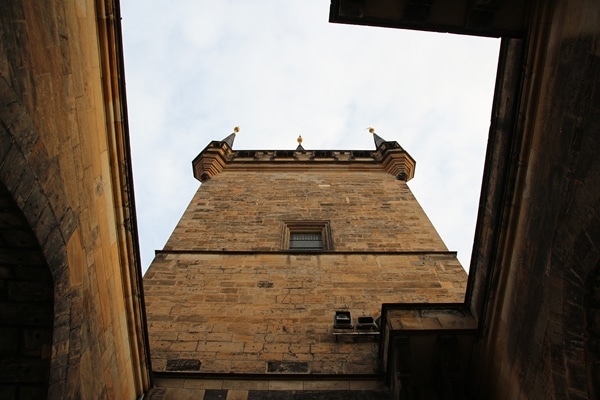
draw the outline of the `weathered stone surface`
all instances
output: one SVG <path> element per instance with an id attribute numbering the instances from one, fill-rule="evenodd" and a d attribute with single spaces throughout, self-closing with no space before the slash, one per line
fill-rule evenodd
<path id="1" fill-rule="evenodd" d="M 354 355 L 361 353 L 363 373 L 376 372 L 377 346 L 373 341 L 362 340 L 351 345 L 347 351 L 342 351 L 332 334 L 333 313 L 339 309 L 350 309 L 355 318 L 362 315 L 378 315 L 382 303 L 424 301 L 437 302 L 440 298 L 460 302 L 464 293 L 464 272 L 452 255 L 444 254 L 431 255 L 426 263 L 415 267 L 411 263 L 412 255 L 379 255 L 325 254 L 314 256 L 259 253 L 251 255 L 221 254 L 216 266 L 212 255 L 178 253 L 158 256 L 150 270 L 152 284 L 146 286 L 148 314 L 153 350 L 164 349 L 164 353 L 152 352 L 157 363 L 163 357 L 176 359 L 181 351 L 190 351 L 203 361 L 202 372 L 236 372 L 226 360 L 247 359 L 264 360 L 251 372 L 264 373 L 268 361 L 298 360 L 326 362 L 330 367 L 318 363 L 310 371 L 322 373 L 341 373 Z M 423 280 L 442 280 L 435 272 L 438 265 L 445 265 L 445 269 L 456 268 L 460 273 L 451 276 L 451 285 L 416 284 L 414 280 L 423 269 L 431 272 L 423 275 Z M 412 269 L 412 280 L 389 282 L 389 271 L 407 272 Z M 163 286 L 161 277 L 175 273 L 179 274 Z M 265 288 L 257 283 L 266 281 L 273 283 L 272 287 Z M 205 357 L 216 357 L 220 360 L 216 365 Z"/>
<path id="2" fill-rule="evenodd" d="M 597 271 L 600 252 L 598 233 L 600 210 L 598 155 L 599 110 L 598 85 L 598 1 L 572 0 L 560 2 L 523 2 L 515 8 L 514 2 L 469 2 L 469 10 L 438 1 L 436 6 L 410 4 L 390 10 L 380 4 L 372 9 L 397 23 L 408 23 L 411 28 L 440 29 L 440 25 L 426 25 L 439 14 L 427 10 L 443 6 L 464 32 L 505 32 L 521 37 L 526 56 L 513 69 L 518 87 L 497 98 L 491 124 L 514 134 L 515 139 L 488 158 L 506 157 L 506 166 L 485 176 L 497 189 L 488 193 L 499 202 L 485 203 L 481 215 L 493 215 L 482 229 L 499 235 L 474 259 L 500 263 L 483 281 L 489 288 L 477 286 L 487 313 L 471 380 L 482 387 L 476 398 L 598 398 L 597 313 L 587 299 L 598 291 L 584 288 Z M 113 189 L 122 187 L 120 182 L 109 183 L 107 177 L 117 175 L 108 165 L 110 136 L 105 131 L 115 123 L 105 116 L 112 104 L 111 92 L 120 87 L 103 68 L 112 60 L 100 59 L 120 44 L 99 36 L 118 15 L 115 2 L 66 2 L 0 1 L 0 181 L 24 213 L 44 251 L 55 282 L 56 337 L 48 398 L 134 398 L 136 361 L 129 362 L 125 355 L 135 357 L 124 333 L 127 329 L 116 248 L 126 241 L 117 241 L 108 221 L 116 219 Z M 157 304 L 153 328 L 163 331 L 155 365 L 164 370 L 175 337 L 169 329 L 181 331 L 185 348 L 198 337 L 198 345 L 227 340 L 243 343 L 249 354 L 263 352 L 266 344 L 273 344 L 267 357 L 282 359 L 311 355 L 304 346 L 327 356 L 335 344 L 319 341 L 328 330 L 316 325 L 305 331 L 307 339 L 296 351 L 281 352 L 281 336 L 299 334 L 306 325 L 299 324 L 300 297 L 308 307 L 307 315 L 327 320 L 327 310 L 315 308 L 324 293 L 311 294 L 315 287 L 297 287 L 301 280 L 289 280 L 296 286 L 282 287 L 283 277 L 258 276 L 237 286 L 214 286 L 221 291 L 204 295 L 202 290 L 185 294 L 187 302 L 250 304 L 263 300 L 259 314 L 268 315 L 268 304 L 280 304 L 282 314 L 250 336 L 239 320 L 228 329 L 204 316 L 176 316 L 179 305 Z M 256 200 L 248 191 L 227 211 L 222 204 L 203 204 L 223 217 L 217 224 L 230 230 L 240 228 L 237 242 L 220 237 L 205 241 L 197 248 L 240 249 L 244 241 L 259 244 L 261 251 L 277 250 L 276 226 L 266 213 L 259 218 L 266 228 L 255 238 L 229 220 L 234 210 L 251 207 Z M 346 223 L 359 226 L 361 210 L 351 210 L 349 222 L 340 218 L 344 203 L 356 207 L 353 196 L 312 202 L 313 189 L 303 186 L 309 196 L 296 201 L 308 205 L 295 216 L 335 220 L 334 233 Z M 35 280 L 28 276 L 36 262 L 30 254 L 1 253 L 0 293 L 4 299 L 9 286 L 5 279 Z M 404 234 L 384 216 L 368 236 L 345 237 L 342 244 L 349 250 L 375 250 L 389 223 L 395 241 L 394 250 L 405 247 Z M 450 302 L 462 285 L 438 271 L 440 288 L 413 287 L 405 297 L 415 302 L 431 301 L 421 290 L 447 290 L 434 296 L 437 301 Z M 64 254 L 64 243 L 77 228 L 81 232 L 82 274 L 71 279 Z M 41 397 L 41 387 L 8 384 L 0 387 L 0 398 Z M 375 289 L 386 296 L 400 291 L 393 282 L 419 282 L 413 277 L 424 271 L 412 271 L 408 276 L 393 272 Z M 256 365 L 244 359 L 237 351 L 230 351 L 218 368 L 253 369 Z M 357 279 L 340 283 L 334 304 L 347 304 L 350 290 L 357 288 Z M 363 300 L 355 299 L 361 310 L 369 308 L 374 289 L 365 289 Z M 314 362 L 310 370 L 336 373 L 332 363 Z M 346 0 L 344 10 L 362 19 L 361 6 Z M 274 283 L 272 288 L 263 287 L 260 294 L 243 292 L 261 281 Z M 202 231 L 190 226 L 174 249 Z M 177 285 L 158 285 L 152 296 L 164 296 Z M 214 282 L 236 270 L 229 267 L 208 277 Z M 256 152 L 250 157 L 266 161 L 275 155 L 271 152 Z M 294 259 L 297 269 L 314 258 L 309 256 Z M 313 155 L 322 161 L 332 157 L 332 152 L 320 151 Z M 428 248 L 431 238 L 421 238 L 416 251 Z M 205 351 L 200 357 L 216 361 L 217 351 Z M 392 202 L 385 202 L 379 209 L 395 212 Z M 265 268 L 284 266 L 277 260 L 264 263 Z M 421 260 L 413 260 L 400 267 L 417 268 Z M 270 203 L 278 213 L 288 205 Z M 226 394 L 242 399 L 243 390 Z M 346 187 L 329 185 L 342 195 Z M 280 396 L 297 396 L 293 388 Z M 283 287 L 290 293 L 268 293 Z M 181 387 L 171 397 L 183 398 Z M 423 320 L 422 325 L 435 326 L 435 321 Z M 467 18 L 454 18 L 458 13 L 468 12 Z M 85 354 L 85 369 L 77 359 Z M 17 234 L 12 243 L 24 243 Z M 224 175 L 222 170 L 207 185 Z M 179 272 L 163 279 L 171 282 Z M 71 301 L 84 303 L 72 309 Z M 411 17 L 400 22 L 402 12 Z M 19 302 L 28 303 L 19 292 Z M 582 358 L 588 363 L 582 371 Z"/>
<path id="3" fill-rule="evenodd" d="M 380 371 L 376 333 L 351 330 L 343 338 L 333 334 L 333 317 L 336 310 L 349 310 L 355 316 L 379 316 L 382 303 L 409 302 L 462 302 L 467 276 L 454 254 L 449 252 L 408 187 L 372 160 L 368 166 L 350 161 L 342 169 L 335 163 L 323 168 L 327 156 L 316 161 L 296 159 L 303 167 L 283 166 L 276 159 L 259 161 L 227 164 L 200 187 L 161 253 L 157 254 L 144 279 L 154 369 L 169 368 L 169 360 L 189 355 L 202 361 L 202 373 L 374 374 Z M 292 227 L 317 229 L 331 243 L 326 250 L 318 252 L 291 251 L 285 247 Z"/>
<path id="4" fill-rule="evenodd" d="M 304 362 L 282 361 L 284 362 L 276 361 L 269 361 L 267 364 L 267 372 L 272 373 L 309 373 L 309 367 L 308 363 Z"/>
<path id="5" fill-rule="evenodd" d="M 334 251 L 444 251 L 446 248 L 405 183 L 384 172 L 353 172 L 332 170 L 326 172 L 306 170 L 302 172 L 279 171 L 274 167 L 259 171 L 224 171 L 203 184 L 192 200 L 175 230 L 165 246 L 165 250 L 234 250 L 276 251 L 281 250 L 284 221 L 330 221 Z"/>
<path id="6" fill-rule="evenodd" d="M 386 400 L 391 399 L 391 395 L 384 391 L 346 391 L 342 390 L 320 391 L 310 391 L 249 391 L 247 398 L 247 400 L 318 400 Z"/>
<path id="7" fill-rule="evenodd" d="M 0 274 L 0 328 L 10 325 L 20 327 L 19 340 L 27 357 L 40 353 L 47 358 L 52 354 L 52 372 L 44 383 L 35 383 L 52 399 L 75 398 L 137 398 L 149 383 L 144 359 L 143 339 L 139 294 L 136 288 L 135 244 L 131 237 L 130 193 L 132 184 L 122 169 L 129 165 L 121 105 L 126 103 L 121 91 L 122 67 L 119 57 L 118 11 L 114 1 L 100 2 L 89 0 L 75 3 L 46 1 L 32 2 L 18 0 L 0 3 L 0 184 L 24 216 L 26 229 L 3 234 L 7 227 L 0 207 L 0 264 L 11 271 L 7 276 Z M 36 390 L 20 385 L 18 399 L 37 398 Z M 81 233 L 70 245 L 71 258 L 67 258 L 66 245 L 76 230 Z M 87 365 L 94 365 L 94 377 L 89 368 L 79 369 L 84 354 Z M 53 343 L 52 351 L 42 342 Z M 54 342 L 51 334 L 54 319 Z"/>
<path id="8" fill-rule="evenodd" d="M 338 380 L 330 379 L 322 380 L 309 378 L 303 379 L 283 379 L 280 375 L 273 379 L 262 379 L 258 377 L 250 379 L 238 379 L 231 377 L 224 379 L 219 379 L 207 377 L 171 378 L 156 377 L 156 388 L 151 390 L 148 394 L 149 398 L 157 400 L 174 399 L 193 399 L 198 400 L 215 399 L 241 400 L 258 399 L 302 399 L 306 400 L 315 399 L 379 399 L 386 400 L 392 398 L 383 381 L 375 379 L 342 379 Z"/>
<path id="9" fill-rule="evenodd" d="M 199 371 L 201 366 L 200 360 L 188 359 L 168 359 L 166 365 L 166 371 Z"/>
<path id="10" fill-rule="evenodd" d="M 506 241 L 499 236 L 491 252 L 476 249 L 475 258 L 496 257 L 484 266 L 495 279 L 476 279 L 476 288 L 489 285 L 489 293 L 478 302 L 487 309 L 482 319 L 486 335 L 476 348 L 473 367 L 475 398 L 598 398 L 599 392 L 592 371 L 597 360 L 589 349 L 598 336 L 588 331 L 586 316 L 586 281 L 597 274 L 600 251 L 598 232 L 600 163 L 598 157 L 600 142 L 597 132 L 600 127 L 600 64 L 596 45 L 600 24 L 600 5 L 594 1 L 582 0 L 556 3 L 539 2 L 532 17 L 529 35 L 523 42 L 523 62 L 508 66 L 509 73 L 519 77 L 519 90 L 498 91 L 496 102 L 510 104 L 511 99 L 519 99 L 520 105 L 511 116 L 517 121 L 524 115 L 527 122 L 515 122 L 516 128 L 500 130 L 494 134 L 511 140 L 511 152 L 497 153 L 492 157 L 506 157 L 507 167 L 499 170 L 498 180 L 489 180 L 489 186 L 508 191 L 496 193 L 506 206 L 500 223 L 488 220 L 479 228 L 482 233 L 499 232 Z"/>

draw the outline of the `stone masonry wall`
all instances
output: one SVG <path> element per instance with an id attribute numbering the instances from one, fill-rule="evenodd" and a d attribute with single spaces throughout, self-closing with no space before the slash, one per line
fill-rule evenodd
<path id="1" fill-rule="evenodd" d="M 364 172 L 332 168 L 320 171 L 311 171 L 311 164 L 302 169 L 295 171 L 277 171 L 276 166 L 259 171 L 224 171 L 202 184 L 186 210 L 166 245 L 164 250 L 251 250 L 272 251 L 281 250 L 283 220 L 301 220 L 305 221 L 326 220 L 330 222 L 334 251 L 447 251 L 444 244 L 410 190 L 407 184 L 382 171 Z"/>
<path id="2" fill-rule="evenodd" d="M 598 156 L 600 152 L 600 58 L 598 43 L 600 35 L 600 3 L 593 0 L 572 0 L 561 2 L 538 2 L 532 23 L 523 73 L 525 77 L 519 115 L 525 115 L 523 125 L 517 135 L 523 142 L 523 150 L 514 164 L 520 165 L 505 236 L 511 239 L 498 258 L 502 262 L 496 268 L 500 271 L 485 328 L 490 333 L 477 345 L 474 370 L 479 376 L 475 397 L 491 399 L 599 399 L 597 366 L 600 355 L 595 344 L 598 322 L 589 308 L 599 293 L 597 287 L 585 287 L 595 280 L 600 258 L 600 162 Z"/>
<path id="3" fill-rule="evenodd" d="M 354 317 L 379 315 L 382 302 L 463 302 L 466 274 L 453 253 L 449 252 L 406 184 L 373 165 L 362 169 L 344 167 L 334 163 L 326 166 L 297 161 L 282 167 L 276 163 L 247 164 L 247 169 L 238 165 L 226 168 L 201 185 L 162 252 L 157 255 L 144 278 L 153 367 L 157 371 L 197 371 L 211 373 L 248 373 L 373 374 L 378 372 L 378 336 L 333 336 L 333 317 L 336 310 L 349 310 Z M 320 253 L 284 250 L 285 221 L 329 221 L 333 247 Z"/>
<path id="4" fill-rule="evenodd" d="M 125 245 L 121 231 L 131 226 L 120 215 L 125 207 L 120 201 L 127 196 L 125 184 L 117 179 L 119 168 L 126 161 L 116 149 L 120 133 L 110 132 L 121 122 L 114 106 L 123 102 L 110 90 L 116 90 L 116 71 L 109 73 L 107 56 L 115 47 L 100 48 L 114 23 L 118 19 L 114 1 L 86 0 L 73 2 L 13 0 L 0 2 L 0 181 L 22 212 L 42 252 L 53 281 L 54 310 L 50 309 L 45 317 L 53 322 L 53 340 L 50 376 L 46 378 L 49 389 L 42 394 L 45 399 L 133 399 L 144 392 L 139 382 L 145 366 L 136 364 L 138 338 L 132 338 L 132 327 L 142 325 L 141 319 L 133 323 L 126 307 L 130 277 L 125 275 L 136 267 L 129 263 L 130 249 Z"/>
<path id="5" fill-rule="evenodd" d="M 364 315 L 379 316 L 382 303 L 401 302 L 463 302 L 466 274 L 452 253 L 430 254 L 425 253 L 369 255 L 337 254 L 312 255 L 263 253 L 251 254 L 188 253 L 175 254 L 166 252 L 157 255 L 145 278 L 146 302 L 154 371 L 175 371 L 180 370 L 228 373 L 262 373 L 369 374 L 380 371 L 377 361 L 378 337 L 334 337 L 333 332 L 333 318 L 335 310 L 350 310 L 354 319 Z"/>

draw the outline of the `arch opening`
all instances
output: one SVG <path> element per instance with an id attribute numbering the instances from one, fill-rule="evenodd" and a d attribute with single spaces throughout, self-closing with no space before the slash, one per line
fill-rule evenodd
<path id="1" fill-rule="evenodd" d="M 0 183 L 0 398 L 20 400 L 25 399 L 46 399 L 48 394 L 52 345 L 53 323 L 54 318 L 53 281 L 50 270 L 36 238 L 22 212 L 5 186 Z"/>

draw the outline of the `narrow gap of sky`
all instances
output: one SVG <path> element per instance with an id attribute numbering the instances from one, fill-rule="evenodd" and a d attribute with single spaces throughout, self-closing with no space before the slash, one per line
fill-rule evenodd
<path id="1" fill-rule="evenodd" d="M 295 149 L 298 135 L 303 135 L 305 149 L 374 149 L 373 139 L 365 128 L 373 126 L 382 138 L 399 142 L 417 161 L 416 177 L 408 184 L 450 250 L 456 251 L 463 266 L 468 269 L 474 234 L 500 40 L 456 35 L 327 23 L 329 2 L 322 0 L 291 2 L 270 0 L 240 1 L 157 0 L 150 2 L 138 0 L 121 0 L 129 118 L 139 231 L 144 272 L 148 267 L 156 250 L 162 248 L 199 185 L 192 175 L 191 161 L 210 141 L 225 138 L 237 124 L 241 127 L 234 149 Z"/>

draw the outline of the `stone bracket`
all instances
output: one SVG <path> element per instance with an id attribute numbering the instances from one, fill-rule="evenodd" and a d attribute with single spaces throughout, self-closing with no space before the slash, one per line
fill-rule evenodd
<path id="1" fill-rule="evenodd" d="M 231 157 L 233 152 L 230 146 L 225 141 L 212 141 L 192 162 L 194 177 L 203 183 L 222 171 L 228 161 Z"/>

